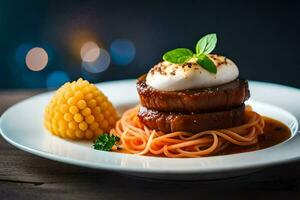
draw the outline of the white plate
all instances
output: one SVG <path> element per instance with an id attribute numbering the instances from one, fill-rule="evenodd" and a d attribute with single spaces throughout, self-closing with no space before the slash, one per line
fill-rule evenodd
<path id="1" fill-rule="evenodd" d="M 268 166 L 300 159 L 300 137 L 295 135 L 298 128 L 298 124 L 296 118 L 282 108 L 286 109 L 295 115 L 300 119 L 300 93 L 298 89 L 268 83 L 256 82 L 250 82 L 250 88 L 252 96 L 250 103 L 257 112 L 277 119 L 289 126 L 293 134 L 291 139 L 285 142 L 267 149 L 246 153 L 230 155 L 199 158 L 161 158 L 145 156 L 139 156 L 110 152 L 105 152 L 93 150 L 90 142 L 77 142 L 65 140 L 54 136 L 47 132 L 43 126 L 43 112 L 44 108 L 49 101 L 53 93 L 51 92 L 38 95 L 21 102 L 8 109 L 1 117 L 0 125 L 2 136 L 11 144 L 23 150 L 42 157 L 62 162 L 91 168 L 113 170 L 138 176 L 157 178 L 178 179 L 195 179 L 218 178 L 237 175 L 250 172 Z M 125 80 L 98 84 L 99 87 L 120 110 L 136 104 L 138 101 L 134 80 Z M 263 101 L 271 104 L 261 103 L 253 100 Z M 269 104 L 279 105 L 280 108 Z"/>

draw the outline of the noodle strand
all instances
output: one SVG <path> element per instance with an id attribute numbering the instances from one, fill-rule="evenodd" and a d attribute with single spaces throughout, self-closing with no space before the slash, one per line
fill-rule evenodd
<path id="1" fill-rule="evenodd" d="M 264 121 L 262 117 L 251 109 L 246 108 L 245 112 L 246 118 L 246 123 L 240 126 L 234 127 L 228 129 L 210 130 L 197 133 L 191 133 L 182 131 L 178 131 L 166 134 L 160 131 L 151 130 L 140 122 L 137 115 L 139 109 L 138 105 L 134 108 L 127 110 L 116 124 L 115 128 L 111 130 L 111 134 L 113 134 L 120 137 L 120 147 L 126 152 L 139 155 L 150 155 L 163 156 L 175 158 L 184 157 L 198 157 L 207 156 L 222 151 L 232 144 L 240 146 L 249 146 L 257 143 L 259 135 L 263 133 Z"/>

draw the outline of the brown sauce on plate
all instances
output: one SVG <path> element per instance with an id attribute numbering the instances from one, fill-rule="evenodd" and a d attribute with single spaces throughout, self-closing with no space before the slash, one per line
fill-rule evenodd
<path id="1" fill-rule="evenodd" d="M 222 152 L 218 153 L 218 155 L 224 155 L 238 153 L 248 152 L 267 148 L 278 144 L 283 142 L 289 138 L 291 137 L 291 132 L 289 128 L 286 125 L 279 121 L 271 118 L 265 117 L 263 117 L 265 121 L 264 134 L 260 135 L 258 139 L 259 140 L 257 144 L 250 146 L 240 146 L 232 145 L 224 149 Z"/>

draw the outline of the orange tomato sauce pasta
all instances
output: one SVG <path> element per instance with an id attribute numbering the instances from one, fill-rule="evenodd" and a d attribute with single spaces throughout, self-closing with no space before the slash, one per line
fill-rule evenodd
<path id="1" fill-rule="evenodd" d="M 258 136 L 263 133 L 264 123 L 264 118 L 255 112 L 248 106 L 245 111 L 246 121 L 243 125 L 226 129 L 210 130 L 197 133 L 192 133 L 180 131 L 169 133 L 165 133 L 147 128 L 143 123 L 141 123 L 137 115 L 139 109 L 139 105 L 126 111 L 121 118 L 116 124 L 115 128 L 111 130 L 111 134 L 118 136 L 121 140 L 119 145 L 123 152 L 139 155 L 148 155 L 168 157 L 172 158 L 189 157 L 199 157 L 213 155 L 223 150 L 231 145 L 246 146 L 255 145 L 258 141 Z"/>

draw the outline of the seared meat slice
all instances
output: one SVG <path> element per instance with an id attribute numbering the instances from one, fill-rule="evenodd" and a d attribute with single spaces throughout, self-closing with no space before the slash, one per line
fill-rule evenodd
<path id="1" fill-rule="evenodd" d="M 165 112 L 148 109 L 142 106 L 140 108 L 138 115 L 139 119 L 148 127 L 152 129 L 159 130 L 168 133 L 178 131 L 184 131 L 196 133 L 201 131 L 217 129 L 228 128 L 240 125 L 244 123 L 245 117 L 244 112 L 245 106 L 243 103 L 241 106 L 233 108 L 229 110 L 212 112 L 202 113 L 194 113 L 186 114 L 171 112 Z"/>
<path id="2" fill-rule="evenodd" d="M 149 109 L 161 111 L 172 112 L 182 112 L 184 113 L 195 112 L 199 113 L 204 112 L 217 111 L 230 109 L 232 107 L 236 107 L 241 105 L 248 99 L 250 95 L 248 87 L 248 83 L 246 80 L 238 79 L 226 84 L 220 86 L 208 88 L 178 91 L 160 91 L 151 87 L 146 84 L 146 75 L 143 75 L 138 79 L 137 84 L 137 90 L 140 97 L 141 105 Z"/>

